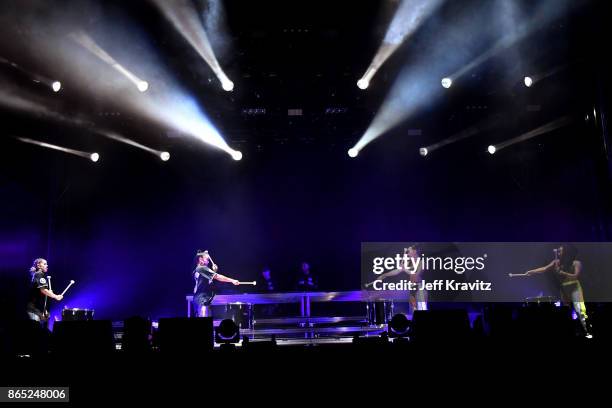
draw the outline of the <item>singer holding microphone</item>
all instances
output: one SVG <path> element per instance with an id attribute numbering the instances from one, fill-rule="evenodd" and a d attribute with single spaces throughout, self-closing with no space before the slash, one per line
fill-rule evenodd
<path id="1" fill-rule="evenodd" d="M 212 260 L 207 250 L 198 250 L 196 254 L 197 261 L 197 265 L 193 273 L 195 281 L 194 294 L 193 300 L 196 308 L 196 313 L 198 317 L 206 317 L 210 316 L 210 311 L 209 307 L 215 295 L 214 290 L 214 281 L 226 282 L 235 285 L 240 285 L 239 281 L 217 273 L 218 267 Z"/>
<path id="2" fill-rule="evenodd" d="M 564 303 L 571 303 L 575 312 L 578 316 L 585 332 L 588 338 L 590 336 L 587 324 L 587 316 L 582 287 L 578 278 L 582 271 L 582 263 L 576 259 L 577 251 L 573 245 L 563 244 L 559 248 L 554 249 L 555 259 L 545 266 L 527 271 L 524 275 L 529 276 L 547 272 L 553 272 L 557 278 L 560 284 L 561 298 Z"/>
<path id="3" fill-rule="evenodd" d="M 49 280 L 50 278 L 45 275 L 48 270 L 48 264 L 46 260 L 42 258 L 38 258 L 33 261 L 33 264 L 29 271 L 31 280 L 29 295 L 29 300 L 27 306 L 27 313 L 29 318 L 44 325 L 46 324 L 49 315 L 47 309 L 47 298 L 51 298 L 60 301 L 63 299 L 63 295 L 56 295 L 51 289 Z"/>

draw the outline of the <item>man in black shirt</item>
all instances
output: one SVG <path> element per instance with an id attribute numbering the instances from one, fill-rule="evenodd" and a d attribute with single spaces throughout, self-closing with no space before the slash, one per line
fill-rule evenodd
<path id="1" fill-rule="evenodd" d="M 29 299 L 27 306 L 27 312 L 29 319 L 45 324 L 48 318 L 47 305 L 47 298 L 49 297 L 58 301 L 63 299 L 63 295 L 56 295 L 50 288 L 46 275 L 48 268 L 48 264 L 46 260 L 41 258 L 34 259 L 33 265 L 30 269 L 30 276 L 31 280 L 30 284 Z"/>
<path id="2" fill-rule="evenodd" d="M 316 278 L 310 270 L 310 266 L 307 262 L 303 262 L 301 266 L 301 273 L 299 276 L 297 283 L 297 289 L 300 291 L 307 291 L 305 292 L 312 291 L 318 289 L 318 283 Z"/>
<path id="3" fill-rule="evenodd" d="M 193 300 L 196 308 L 196 314 L 200 317 L 204 317 L 209 315 L 208 307 L 211 303 L 214 297 L 214 281 L 231 283 L 235 285 L 239 285 L 239 281 L 217 273 L 218 267 L 212 261 L 207 250 L 197 252 L 197 265 L 193 273 L 195 281 L 194 294 Z M 210 263 L 213 266 L 209 267 Z"/>
<path id="4" fill-rule="evenodd" d="M 264 317 L 272 317 L 278 315 L 282 312 L 282 305 L 278 304 L 265 304 L 261 305 L 257 305 L 255 310 L 257 315 Z M 275 293 L 278 289 L 271 275 L 271 269 L 266 266 L 262 271 L 261 275 L 263 279 L 263 287 L 259 290 L 263 293 Z"/>

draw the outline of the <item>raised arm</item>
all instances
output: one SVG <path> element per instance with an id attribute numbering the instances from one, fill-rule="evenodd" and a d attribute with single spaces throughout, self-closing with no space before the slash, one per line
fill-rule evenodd
<path id="1" fill-rule="evenodd" d="M 531 276 L 536 274 L 543 273 L 549 270 L 554 267 L 555 261 L 556 260 L 552 260 L 548 265 L 535 269 L 533 269 L 526 272 L 527 276 Z"/>
<path id="2" fill-rule="evenodd" d="M 377 280 L 383 280 L 389 277 L 392 277 L 397 275 L 405 271 L 402 269 L 397 269 L 390 271 L 379 276 Z"/>
<path id="3" fill-rule="evenodd" d="M 216 273 L 213 278 L 213 279 L 217 280 L 221 282 L 231 283 L 235 285 L 239 285 L 239 281 L 235 279 L 233 279 L 218 273 Z"/>

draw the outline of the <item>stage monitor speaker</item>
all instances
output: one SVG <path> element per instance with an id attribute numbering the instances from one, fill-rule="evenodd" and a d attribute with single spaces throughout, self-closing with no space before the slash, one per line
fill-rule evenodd
<path id="1" fill-rule="evenodd" d="M 0 329 L 0 338 L 7 342 L 7 352 L 19 355 L 25 355 L 44 356 L 48 353 L 49 349 L 50 334 L 46 328 L 42 327 L 39 322 L 27 319 L 15 322 L 13 326 L 7 331 L 5 336 Z"/>
<path id="2" fill-rule="evenodd" d="M 469 341 L 470 331 L 470 326 L 467 311 L 458 309 L 456 310 L 443 310 L 415 311 L 413 316 L 410 340 L 417 342 L 424 341 L 434 343 L 453 341 L 454 342 Z"/>
<path id="3" fill-rule="evenodd" d="M 557 307 L 553 304 L 548 305 L 531 305 L 519 309 L 517 320 L 517 327 L 520 334 L 523 338 L 531 339 L 532 342 L 537 341 L 542 341 L 546 342 L 551 341 L 559 342 L 564 341 L 572 341 L 575 337 L 575 332 L 574 325 L 571 318 L 571 310 L 568 306 Z"/>
<path id="4" fill-rule="evenodd" d="M 53 338 L 53 350 L 60 354 L 91 356 L 95 356 L 113 352 L 115 348 L 113 339 L 112 324 L 110 320 L 91 320 L 89 321 L 58 321 L 54 323 Z"/>
<path id="5" fill-rule="evenodd" d="M 163 318 L 159 320 L 159 330 L 158 334 L 160 351 L 163 353 L 184 354 L 191 354 L 212 351 L 214 347 L 213 322 L 211 317 L 204 318 Z"/>
<path id="6" fill-rule="evenodd" d="M 515 343 L 516 342 L 515 338 L 517 333 L 516 323 L 513 316 L 518 313 L 518 304 L 499 304 L 490 304 L 485 307 L 483 313 L 484 320 L 487 327 L 489 336 L 495 341 Z"/>
<path id="7" fill-rule="evenodd" d="M 146 352 L 150 350 L 150 344 L 149 337 L 151 334 L 151 321 L 140 317 L 134 317 L 124 320 L 124 331 L 122 341 L 122 350 L 127 352 L 138 353 Z"/>

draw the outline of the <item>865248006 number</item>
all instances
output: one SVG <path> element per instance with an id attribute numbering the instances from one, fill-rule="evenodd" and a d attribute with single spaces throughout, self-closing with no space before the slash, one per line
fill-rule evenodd
<path id="1" fill-rule="evenodd" d="M 0 387 L 0 402 L 38 401 L 61 402 L 69 402 L 69 387 Z"/>

